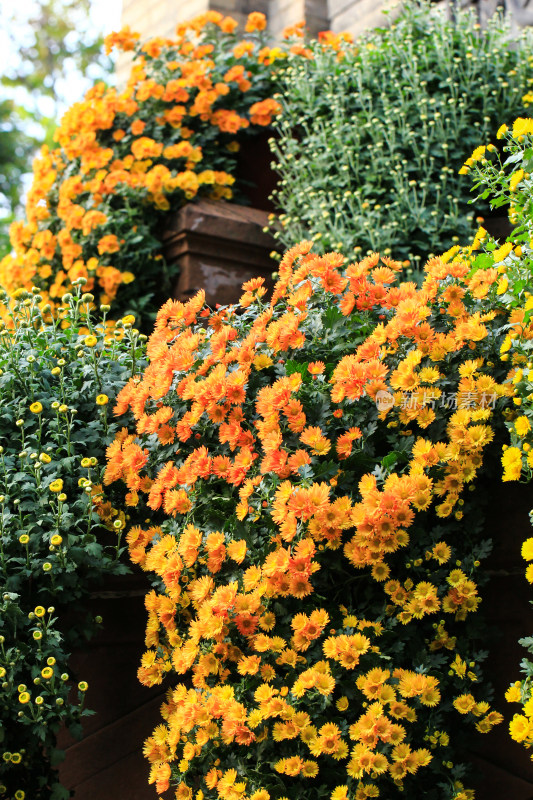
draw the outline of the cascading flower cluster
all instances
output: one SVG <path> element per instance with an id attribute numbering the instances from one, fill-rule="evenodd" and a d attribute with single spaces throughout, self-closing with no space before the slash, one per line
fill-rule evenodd
<path id="1" fill-rule="evenodd" d="M 285 53 L 279 48 L 268 48 L 265 41 L 266 18 L 257 12 L 250 15 L 242 37 L 236 31 L 237 21 L 212 11 L 187 24 L 179 25 L 175 39 L 154 38 L 141 45 L 128 29 L 109 35 L 106 46 L 134 52 L 135 58 L 126 88 L 122 92 L 99 83 L 65 114 L 55 136 L 57 148 L 44 147 L 34 166 L 34 181 L 27 197 L 27 221 L 14 223 L 10 234 L 14 252 L 0 263 L 0 283 L 7 289 L 40 287 L 45 301 L 55 306 L 77 278 L 86 277 L 88 290 L 96 293 L 102 303 L 115 302 L 117 318 L 127 309 L 142 313 L 162 285 L 169 294 L 169 277 L 162 262 L 161 247 L 156 230 L 163 214 L 198 196 L 238 200 L 240 187 L 235 181 L 237 157 L 242 138 L 264 130 L 280 107 L 272 96 L 273 86 L 270 64 Z"/>
<path id="2" fill-rule="evenodd" d="M 497 136 L 503 143 L 503 156 L 493 144 L 478 147 L 464 166 L 465 171 L 471 171 L 482 194 L 491 197 L 494 207 L 509 206 L 509 216 L 515 227 L 505 243 L 498 247 L 493 244 L 472 263 L 483 259 L 483 264 L 498 276 L 497 296 L 511 311 L 509 322 L 500 350 L 500 360 L 510 365 L 508 380 L 513 390 L 514 409 L 509 409 L 506 422 L 509 436 L 501 457 L 504 481 L 531 480 L 533 473 L 533 330 L 532 322 L 533 302 L 533 208 L 531 197 L 533 182 L 530 174 L 533 152 L 533 118 L 517 118 L 510 128 L 505 124 L 500 127 Z M 511 685 L 506 695 L 507 701 L 522 704 L 521 713 L 516 713 L 510 723 L 509 729 L 511 737 L 529 748 L 533 747 L 533 663 L 526 657 L 521 665 L 525 677 Z M 526 579 L 533 584 L 533 537 L 529 536 L 522 545 L 522 556 L 527 563 Z M 526 637 L 520 641 L 531 655 L 533 651 L 533 637 Z M 523 100 L 532 102 L 529 94 Z M 484 239 L 483 232 L 477 244 Z M 529 517 L 533 523 L 533 512 Z"/>
<path id="3" fill-rule="evenodd" d="M 149 366 L 120 392 L 114 414 L 134 413 L 136 429 L 123 428 L 109 448 L 105 484 L 121 480 L 127 485 L 129 511 L 144 521 L 126 532 L 132 560 L 156 578 L 156 588 L 147 597 L 146 647 L 138 677 L 148 686 L 160 683 L 169 672 L 179 677 L 162 708 L 163 722 L 144 745 L 158 793 L 174 785 L 177 799 L 278 800 L 303 796 L 344 798 L 391 797 L 404 790 L 428 798 L 473 798 L 462 784 L 461 750 L 468 725 L 485 733 L 503 718 L 488 705 L 480 667 L 483 641 L 476 632 L 481 560 L 487 552 L 474 480 L 486 469 L 484 457 L 514 390 L 497 356 L 505 335 L 497 272 L 452 253 L 428 261 L 422 286 L 397 281 L 401 264 L 374 254 L 349 265 L 340 254 L 314 255 L 306 241 L 284 255 L 270 303 L 260 278 L 245 283 L 239 306 L 210 311 L 201 293 L 184 305 L 170 300 L 160 311 L 148 347 Z"/>

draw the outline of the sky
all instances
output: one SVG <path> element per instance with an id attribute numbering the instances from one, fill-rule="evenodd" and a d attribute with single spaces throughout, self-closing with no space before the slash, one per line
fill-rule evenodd
<path id="1" fill-rule="evenodd" d="M 33 11 L 38 5 L 38 0 L 0 0 L 0 64 L 0 74 L 5 74 L 11 64 L 16 63 L 17 55 L 17 45 L 24 35 L 24 24 L 31 16 Z M 105 35 L 120 28 L 122 0 L 91 0 L 91 21 L 92 31 Z M 74 80 L 61 88 L 67 106 L 80 99 L 87 86 Z"/>
<path id="2" fill-rule="evenodd" d="M 0 75 L 7 74 L 9 67 L 17 64 L 17 44 L 20 45 L 24 36 L 25 24 L 38 6 L 38 0 L 0 0 Z M 91 0 L 90 30 L 85 33 L 99 33 L 104 36 L 121 27 L 121 18 L 122 0 Z M 82 81 L 74 74 L 68 81 L 64 81 L 58 88 L 62 101 L 57 114 L 53 103 L 48 99 L 41 99 L 37 104 L 38 110 L 43 114 L 58 120 L 69 106 L 81 99 L 91 84 L 91 81 Z M 23 108 L 27 108 L 30 101 L 24 89 L 10 89 L 6 87 L 0 87 L 1 91 L 0 97 L 14 100 L 16 104 Z M 28 120 L 25 125 L 26 132 L 34 136 L 37 142 L 42 141 L 43 132 L 40 126 Z M 31 172 L 21 178 L 25 193 L 28 189 L 32 179 Z M 8 211 L 0 205 L 0 218 Z"/>

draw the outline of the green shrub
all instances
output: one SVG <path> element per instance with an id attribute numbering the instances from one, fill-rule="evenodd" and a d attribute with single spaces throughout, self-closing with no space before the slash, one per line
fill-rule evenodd
<path id="1" fill-rule="evenodd" d="M 321 251 L 340 248 L 349 255 L 355 247 L 392 254 L 397 259 L 425 259 L 429 253 L 441 253 L 457 241 L 467 241 L 473 231 L 474 215 L 488 211 L 486 202 L 469 209 L 470 181 L 457 173 L 463 162 L 481 140 L 495 132 L 502 117 L 519 113 L 523 107 L 521 97 L 527 91 L 533 42 L 530 31 L 511 42 L 508 24 L 496 16 L 482 32 L 473 12 L 458 12 L 455 25 L 426 3 L 409 2 L 390 29 L 374 29 L 353 45 L 336 39 L 330 47 L 311 42 L 312 59 L 291 58 L 279 72 L 282 113 L 274 122 L 278 136 L 272 143 L 281 182 L 274 199 L 282 211 L 279 238 L 286 247 L 302 238 L 313 238 Z"/>
<path id="2" fill-rule="evenodd" d="M 0 738 L 0 797 L 50 800 L 70 796 L 58 782 L 52 766 L 62 757 L 55 747 L 55 737 L 61 724 L 66 724 L 74 735 L 81 733 L 80 719 L 86 682 L 78 683 L 78 700 L 68 673 L 68 652 L 95 631 L 95 622 L 85 608 L 89 590 L 105 574 L 124 572 L 128 568 L 120 562 L 120 539 L 126 516 L 114 510 L 111 495 L 104 498 L 100 483 L 107 438 L 114 435 L 116 425 L 108 420 L 108 409 L 125 379 L 131 376 L 140 355 L 139 335 L 128 321 L 114 333 L 107 334 L 105 321 L 95 325 L 89 312 L 93 295 L 82 295 L 79 282 L 74 296 L 65 296 L 59 319 L 48 323 L 39 308 L 39 293 L 22 292 L 5 315 L 0 336 L 0 702 L 3 723 Z"/>

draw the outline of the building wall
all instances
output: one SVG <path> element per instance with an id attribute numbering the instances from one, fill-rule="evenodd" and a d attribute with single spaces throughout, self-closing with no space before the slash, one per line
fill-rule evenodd
<path id="1" fill-rule="evenodd" d="M 316 35 L 320 30 L 347 31 L 356 36 L 370 28 L 384 24 L 394 16 L 394 9 L 399 7 L 399 0 L 123 0 L 122 23 L 141 33 L 142 38 L 173 35 L 176 24 L 210 10 L 215 10 L 235 18 L 242 23 L 250 12 L 259 11 L 267 15 L 273 36 L 278 36 L 285 27 L 304 20 L 311 34 Z M 455 2 L 460 8 L 475 3 L 482 23 L 500 6 L 512 17 L 515 27 L 533 25 L 533 3 L 529 0 L 442 0 L 443 4 L 450 5 Z M 387 16 L 382 15 L 383 10 L 390 12 Z"/>
<path id="2" fill-rule="evenodd" d="M 158 36 L 167 37 L 174 36 L 176 25 L 180 22 L 190 19 L 209 10 L 214 10 L 233 17 L 240 22 L 244 21 L 248 13 L 252 11 L 260 11 L 265 14 L 269 13 L 269 0 L 123 0 L 122 17 L 122 25 L 129 25 L 131 29 L 140 32 L 143 39 Z"/>
<path id="3" fill-rule="evenodd" d="M 308 29 L 312 35 L 316 35 L 319 31 L 329 29 L 329 13 L 327 0 L 268 0 L 268 6 L 267 15 L 270 29 L 274 37 L 280 36 L 284 28 L 305 20 Z"/>
<path id="4" fill-rule="evenodd" d="M 210 10 L 214 10 L 235 18 L 242 24 L 250 12 L 259 11 L 267 15 L 270 29 L 274 37 L 280 36 L 284 28 L 305 20 L 309 33 L 315 37 L 322 30 L 347 31 L 355 37 L 374 27 L 386 25 L 392 21 L 400 8 L 400 0 L 123 0 L 122 25 L 129 25 L 131 29 L 140 33 L 143 40 L 153 37 L 173 37 L 177 24 Z M 514 28 L 533 24 L 533 2 L 529 0 L 441 0 L 442 4 L 451 8 L 451 3 L 455 1 L 460 8 L 475 3 L 482 25 L 498 6 L 503 6 L 512 19 Z M 117 81 L 119 86 L 125 82 L 131 61 L 129 54 L 122 54 L 117 65 Z"/>
<path id="5" fill-rule="evenodd" d="M 394 10 L 399 5 L 397 0 L 328 0 L 328 8 L 329 28 L 336 32 L 346 31 L 355 36 L 359 36 L 366 30 L 376 27 L 386 25 L 390 15 L 394 15 Z M 391 12 L 384 16 L 383 11 Z"/>
<path id="6" fill-rule="evenodd" d="M 356 35 L 367 28 L 385 22 L 380 8 L 393 5 L 396 0 L 123 0 L 122 25 L 129 25 L 131 29 L 140 32 L 143 39 L 156 36 L 169 37 L 173 35 L 177 23 L 181 22 L 203 13 L 208 10 L 215 10 L 235 18 L 242 23 L 250 11 L 260 11 L 268 16 L 270 28 L 274 36 L 279 36 L 284 28 L 304 20 L 311 34 L 316 35 L 319 31 L 329 29 L 337 31 L 347 30 Z"/>
<path id="7" fill-rule="evenodd" d="M 242 25 L 250 11 L 259 11 L 269 16 L 269 3 L 273 0 L 123 0 L 121 20 L 122 27 L 128 25 L 131 30 L 141 34 L 141 40 L 157 37 L 170 38 L 174 36 L 177 24 L 195 17 L 209 10 L 213 10 L 233 17 Z M 126 53 L 120 55 L 116 67 L 117 86 L 125 85 L 131 64 L 131 56 Z M 295 0 L 284 0 L 289 4 L 294 4 Z M 295 22 L 303 18 L 299 15 Z"/>

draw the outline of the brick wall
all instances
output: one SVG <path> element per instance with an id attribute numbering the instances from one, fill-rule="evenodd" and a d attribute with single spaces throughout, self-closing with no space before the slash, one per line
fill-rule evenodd
<path id="1" fill-rule="evenodd" d="M 130 29 L 140 33 L 143 40 L 153 37 L 172 37 L 175 33 L 176 25 L 210 10 L 214 10 L 233 17 L 242 24 L 250 11 L 259 11 L 270 16 L 269 4 L 273 0 L 123 0 L 121 22 L 122 26 L 129 25 Z M 123 85 L 127 79 L 132 58 L 127 54 L 122 54 L 118 60 L 116 72 L 118 86 Z M 295 0 L 285 0 L 286 4 L 294 4 Z M 300 14 L 294 22 L 298 21 L 304 17 Z M 316 2 L 316 0 L 300 0 L 304 2 Z"/>
<path id="2" fill-rule="evenodd" d="M 394 10 L 399 7 L 397 0 L 328 0 L 328 6 L 329 28 L 336 32 L 347 31 L 356 36 L 371 28 L 385 25 L 387 19 L 394 15 Z M 383 10 L 390 11 L 389 16 L 384 16 Z"/>
<path id="3" fill-rule="evenodd" d="M 242 23 L 250 11 L 261 11 L 267 15 L 272 33 L 276 36 L 287 26 L 305 20 L 311 34 L 329 28 L 340 30 L 339 25 L 345 29 L 348 20 L 350 30 L 357 27 L 357 19 L 379 19 L 379 9 L 383 0 L 123 0 L 122 25 L 129 25 L 131 29 L 140 32 L 143 39 L 155 36 L 172 36 L 177 23 L 191 18 L 208 10 L 215 10 L 232 16 Z"/>
<path id="4" fill-rule="evenodd" d="M 268 15 L 269 0 L 123 0 L 122 17 L 122 25 L 129 25 L 131 29 L 140 32 L 143 39 L 155 36 L 173 36 L 177 22 L 186 20 L 203 13 L 208 10 L 214 10 L 233 17 L 242 22 L 250 11 L 260 11 Z M 286 0 L 289 4 L 293 0 Z"/>
<path id="5" fill-rule="evenodd" d="M 370 28 L 385 24 L 387 19 L 394 18 L 395 10 L 399 8 L 399 0 L 123 0 L 122 23 L 141 33 L 143 39 L 155 36 L 172 36 L 177 23 L 191 18 L 211 9 L 234 17 L 241 23 L 251 11 L 260 11 L 267 15 L 272 33 L 275 37 L 287 26 L 305 20 L 310 33 L 315 35 L 321 30 L 330 29 L 337 32 L 348 31 L 356 36 Z M 530 0 L 504 0 L 506 9 L 516 24 L 521 26 L 533 24 L 533 7 L 529 6 Z M 502 0 L 476 0 L 482 22 L 493 13 Z M 469 5 L 474 0 L 457 0 L 459 6 Z M 383 14 L 383 9 L 391 12 L 386 18 Z M 448 5 L 450 0 L 441 0 Z"/>

